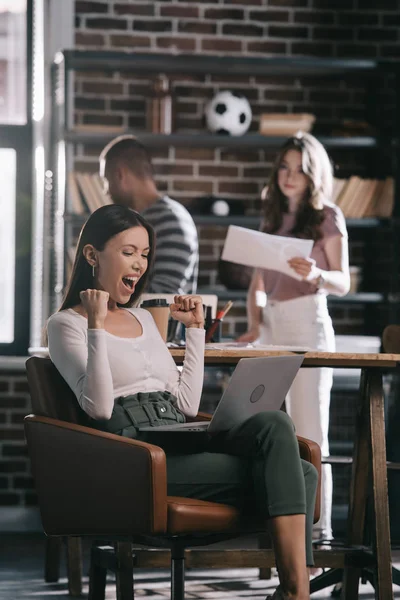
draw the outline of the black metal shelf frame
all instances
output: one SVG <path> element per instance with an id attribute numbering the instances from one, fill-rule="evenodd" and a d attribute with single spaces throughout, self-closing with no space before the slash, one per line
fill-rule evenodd
<path id="1" fill-rule="evenodd" d="M 291 57 L 277 58 L 152 54 L 105 51 L 66 50 L 57 54 L 52 69 L 52 88 L 51 169 L 54 175 L 53 190 L 53 218 L 51 235 L 55 238 L 49 289 L 51 312 L 59 305 L 64 284 L 64 273 L 66 250 L 72 240 L 73 229 L 86 219 L 88 215 L 71 215 L 68 211 L 66 175 L 72 165 L 74 144 L 104 145 L 115 135 L 122 134 L 121 130 L 93 131 L 74 129 L 71 95 L 73 88 L 72 72 L 96 70 L 152 74 L 161 73 L 170 74 L 259 76 L 317 76 L 333 78 L 359 74 L 372 80 L 378 75 L 390 72 L 398 73 L 398 63 L 390 60 L 358 60 Z M 143 132 L 139 136 L 148 147 L 184 146 L 214 148 L 275 148 L 280 146 L 285 138 L 248 134 L 237 138 L 203 133 L 176 133 L 168 136 Z M 394 161 L 397 166 L 400 135 L 400 118 L 392 139 L 367 136 L 349 138 L 324 136 L 318 138 L 327 148 L 371 150 L 391 145 L 396 156 Z M 220 217 L 209 215 L 199 215 L 194 218 L 198 225 L 223 225 L 234 224 L 258 228 L 258 218 L 249 216 Z M 370 304 L 388 301 L 382 294 L 356 294 L 341 298 L 329 297 L 330 302 L 353 302 Z M 349 228 L 373 228 L 390 224 L 390 220 L 372 219 L 350 219 L 346 221 Z M 396 199 L 395 216 L 399 214 L 399 186 L 396 184 Z M 232 298 L 232 291 L 222 292 L 221 298 Z M 238 291 L 237 296 L 243 298 L 243 293 Z M 396 89 L 400 90 L 398 76 Z M 400 231 L 398 225 L 394 224 L 394 228 Z M 221 290 L 215 290 L 220 296 Z"/>

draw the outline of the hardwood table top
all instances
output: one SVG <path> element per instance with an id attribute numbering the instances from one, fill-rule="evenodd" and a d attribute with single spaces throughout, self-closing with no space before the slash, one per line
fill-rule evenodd
<path id="1" fill-rule="evenodd" d="M 317 352 L 311 351 L 304 354 L 303 366 L 314 367 L 321 366 L 347 368 L 396 368 L 400 363 L 400 354 L 395 354 L 379 353 L 375 354 L 369 353 L 343 353 Z M 266 350 L 253 348 L 249 349 L 243 348 L 226 348 L 222 349 L 205 349 L 205 365 L 216 365 L 221 364 L 228 365 L 236 365 L 241 358 L 246 358 L 270 356 L 281 356 L 295 354 L 289 351 L 280 351 Z M 170 351 L 172 356 L 177 364 L 182 364 L 185 350 L 182 348 L 176 349 L 172 348 Z"/>

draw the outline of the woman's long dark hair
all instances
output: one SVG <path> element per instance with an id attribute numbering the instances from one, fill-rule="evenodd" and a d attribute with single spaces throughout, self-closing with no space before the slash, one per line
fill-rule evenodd
<path id="1" fill-rule="evenodd" d="M 140 214 L 130 208 L 114 204 L 110 204 L 97 209 L 88 219 L 82 229 L 79 238 L 74 262 L 71 277 L 66 290 L 63 302 L 59 310 L 64 310 L 80 304 L 80 292 L 94 287 L 92 269 L 83 254 L 83 248 L 88 244 L 93 245 L 96 250 L 102 251 L 109 240 L 118 234 L 133 227 L 144 227 L 148 233 L 150 249 L 148 257 L 148 268 L 139 280 L 130 299 L 124 306 L 129 307 L 133 306 L 144 291 L 153 261 L 155 249 L 155 237 L 153 228 Z"/>
<path id="2" fill-rule="evenodd" d="M 296 237 L 317 240 L 321 238 L 322 234 L 320 228 L 325 218 L 324 204 L 330 200 L 332 191 L 332 166 L 329 158 L 323 146 L 313 135 L 302 133 L 288 139 L 282 147 L 273 166 L 262 212 L 263 230 L 268 233 L 275 233 L 282 226 L 283 214 L 288 212 L 288 202 L 286 197 L 281 191 L 278 184 L 278 170 L 285 155 L 290 149 L 301 153 L 303 171 L 309 180 L 309 186 L 303 199 L 298 208 L 294 226 L 290 233 Z"/>

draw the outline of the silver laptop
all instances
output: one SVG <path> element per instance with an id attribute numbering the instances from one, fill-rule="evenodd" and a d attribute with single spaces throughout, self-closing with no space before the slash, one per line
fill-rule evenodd
<path id="1" fill-rule="evenodd" d="M 217 433 L 228 430 L 260 412 L 274 410 L 279 410 L 282 406 L 288 391 L 303 361 L 304 355 L 299 354 L 285 356 L 250 358 L 244 358 L 240 359 L 226 389 L 223 394 L 211 420 L 212 421 L 197 422 L 158 426 L 154 427 L 148 426 L 139 428 L 140 431 L 151 431 L 155 432 L 170 431 L 206 431 L 210 433 Z"/>

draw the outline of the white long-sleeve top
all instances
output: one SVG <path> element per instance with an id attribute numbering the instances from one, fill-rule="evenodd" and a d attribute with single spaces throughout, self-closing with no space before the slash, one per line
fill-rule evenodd
<path id="1" fill-rule="evenodd" d="M 186 346 L 185 359 L 182 371 L 178 370 L 170 353 L 159 333 L 151 314 L 146 310 L 137 308 L 128 309 L 142 326 L 142 334 L 135 338 L 122 338 L 114 335 L 103 329 L 88 329 L 86 318 L 72 309 L 68 309 L 55 313 L 48 321 L 48 344 L 51 359 L 76 396 L 81 407 L 93 419 L 110 419 L 112 412 L 115 398 L 141 392 L 168 391 L 177 397 L 177 407 L 187 416 L 195 416 L 198 412 L 203 384 L 204 372 L 204 352 L 205 334 L 203 329 L 192 328 L 186 329 Z"/>

